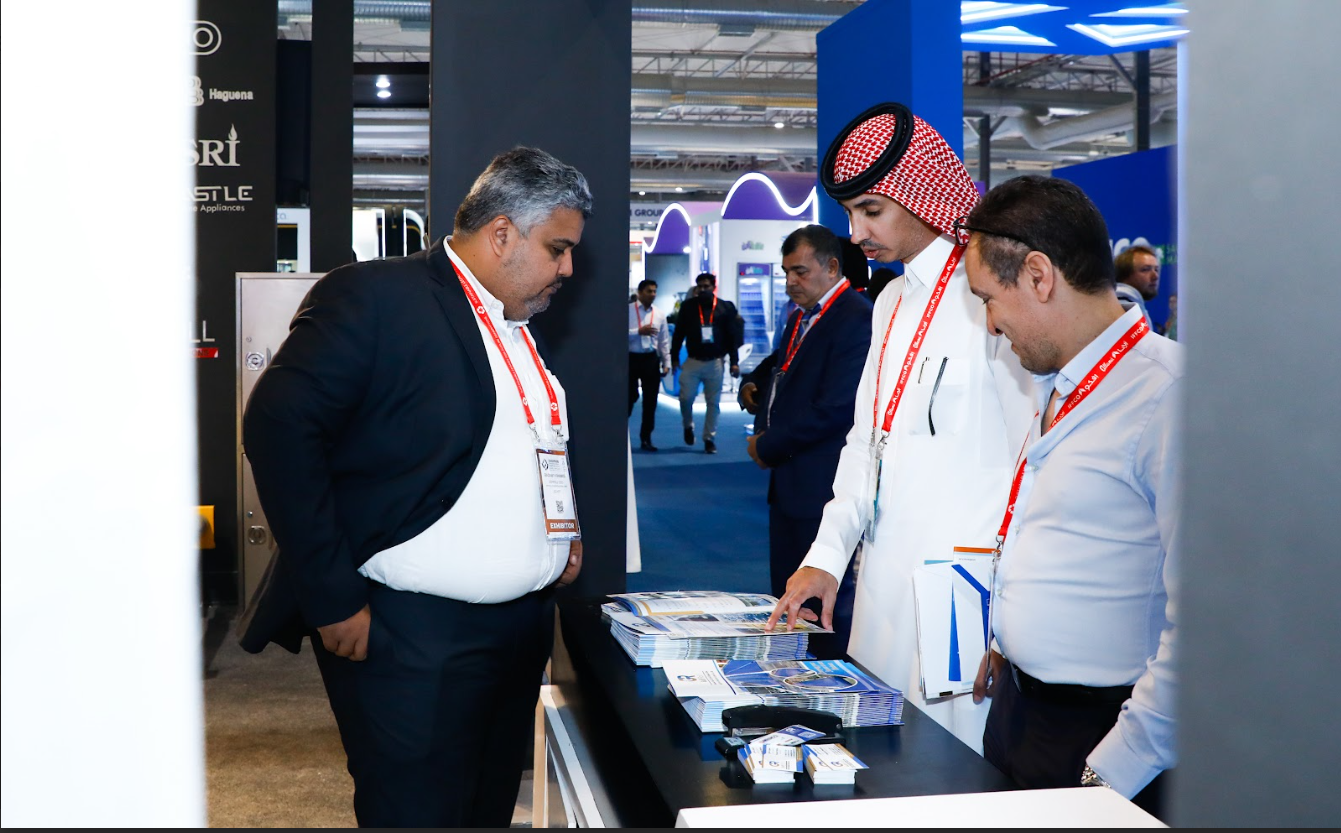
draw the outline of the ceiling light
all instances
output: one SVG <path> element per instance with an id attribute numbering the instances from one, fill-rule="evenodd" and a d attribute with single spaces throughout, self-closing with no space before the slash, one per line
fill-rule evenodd
<path id="1" fill-rule="evenodd" d="M 684 246 L 682 250 L 684 254 L 690 254 L 691 252 L 691 247 L 687 246 Z"/>
<path id="2" fill-rule="evenodd" d="M 675 190 L 677 193 L 681 193 L 684 191 L 683 187 L 676 186 Z"/>
<path id="3" fill-rule="evenodd" d="M 1064 6 L 1054 6 L 1042 3 L 974 2 L 961 2 L 961 24 L 974 23 L 998 19 L 1031 15 L 1051 11 L 1065 10 Z"/>
<path id="4" fill-rule="evenodd" d="M 1034 35 L 1014 26 L 1001 26 L 995 28 L 965 33 L 961 36 L 961 41 L 967 43 L 996 43 L 1016 45 L 1051 46 L 1057 45 L 1041 36 Z"/>
<path id="5" fill-rule="evenodd" d="M 647 192 L 645 190 L 641 190 L 638 192 L 639 196 L 645 196 Z"/>
<path id="6" fill-rule="evenodd" d="M 380 89 L 377 93 L 377 97 L 381 99 L 385 99 L 391 97 L 391 92 L 387 89 Z"/>
<path id="7" fill-rule="evenodd" d="M 1092 26 L 1081 24 L 1068 24 L 1067 28 L 1098 41 L 1111 48 L 1115 48 L 1180 38 L 1188 33 L 1188 29 L 1166 25 L 1118 25 L 1100 24 Z"/>
<path id="8" fill-rule="evenodd" d="M 784 122 L 780 121 L 776 121 L 773 125 L 774 128 L 779 129 L 783 129 L 785 126 Z"/>
<path id="9" fill-rule="evenodd" d="M 1182 7 L 1180 3 L 1169 3 L 1161 5 L 1132 7 L 1108 12 L 1091 15 L 1095 17 L 1174 17 L 1183 15 L 1187 13 L 1187 9 Z"/>
<path id="10" fill-rule="evenodd" d="M 389 78 L 385 75 L 378 76 L 376 83 L 376 87 L 380 89 L 388 89 L 391 85 Z"/>

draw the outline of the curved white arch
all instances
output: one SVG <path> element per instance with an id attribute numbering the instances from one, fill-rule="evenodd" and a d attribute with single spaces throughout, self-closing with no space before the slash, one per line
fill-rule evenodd
<path id="1" fill-rule="evenodd" d="M 665 210 L 659 219 L 657 225 L 651 244 L 643 242 L 643 254 L 646 255 L 651 253 L 656 247 L 661 232 L 662 226 L 672 211 L 678 211 L 684 218 L 687 224 L 691 229 L 693 225 L 688 212 L 680 203 L 672 203 Z"/>
<path id="2" fill-rule="evenodd" d="M 787 214 L 794 217 L 799 216 L 810 208 L 812 222 L 818 222 L 818 204 L 816 187 L 812 187 L 806 199 L 798 206 L 793 207 L 786 202 L 775 183 L 765 175 L 755 172 L 750 172 L 742 176 L 734 183 L 723 202 L 722 213 L 724 218 L 731 200 L 738 188 L 745 183 L 752 180 L 763 182 L 773 194 L 778 206 Z"/>

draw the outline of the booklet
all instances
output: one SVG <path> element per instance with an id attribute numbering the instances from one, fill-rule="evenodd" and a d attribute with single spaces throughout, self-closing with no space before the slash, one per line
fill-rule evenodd
<path id="1" fill-rule="evenodd" d="M 771 595 L 748 593 L 731 593 L 720 591 L 655 591 L 647 592 L 616 594 L 610 597 L 630 612 L 642 616 L 657 616 L 671 614 L 737 613 L 764 611 L 765 620 L 779 601 Z"/>
<path id="2" fill-rule="evenodd" d="M 985 651 L 990 607 L 991 557 L 989 553 L 956 548 L 952 557 L 944 560 L 929 560 L 913 571 L 913 580 L 922 691 L 928 700 L 971 692 L 981 659 Z"/>

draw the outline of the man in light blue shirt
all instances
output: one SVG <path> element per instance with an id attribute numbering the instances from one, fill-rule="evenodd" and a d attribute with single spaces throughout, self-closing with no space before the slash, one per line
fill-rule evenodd
<path id="1" fill-rule="evenodd" d="M 1151 331 L 1139 309 L 1124 310 L 1118 300 L 1103 218 L 1077 185 L 1058 179 L 1023 177 L 998 185 L 957 227 L 970 235 L 966 261 L 971 291 L 985 302 L 989 332 L 1006 335 L 1024 367 L 1036 376 L 1038 412 L 1024 445 L 1011 498 L 1003 501 L 1002 547 L 994 579 L 992 626 L 996 644 L 983 661 L 973 694 L 994 698 L 984 734 L 984 755 L 1026 789 L 1088 785 L 1110 787 L 1156 814 L 1160 812 L 1161 773 L 1174 765 L 1175 574 L 1179 515 L 1177 484 L 1182 438 L 1178 412 L 1183 381 L 1182 348 Z"/>

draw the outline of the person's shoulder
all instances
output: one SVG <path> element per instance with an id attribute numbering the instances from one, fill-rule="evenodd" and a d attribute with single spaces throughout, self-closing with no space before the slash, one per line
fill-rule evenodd
<path id="1" fill-rule="evenodd" d="M 1166 375 L 1171 382 L 1181 381 L 1185 374 L 1185 347 L 1177 342 L 1150 331 L 1135 347 L 1135 351 L 1151 365 L 1154 372 Z"/>

